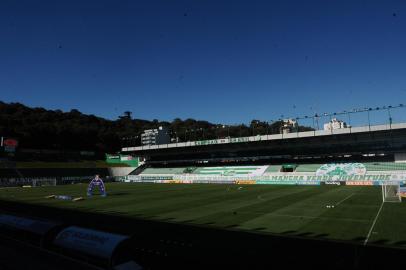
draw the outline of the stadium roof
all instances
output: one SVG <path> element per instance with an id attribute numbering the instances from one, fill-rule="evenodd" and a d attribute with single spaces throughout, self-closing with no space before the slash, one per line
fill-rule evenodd
<path id="1" fill-rule="evenodd" d="M 239 143 L 260 142 L 279 140 L 287 140 L 287 139 L 326 136 L 330 136 L 348 134 L 371 133 L 382 131 L 386 131 L 406 129 L 406 123 L 398 123 L 396 124 L 391 124 L 356 127 L 328 130 L 321 130 L 281 134 L 263 135 L 244 137 L 217 139 L 213 139 L 201 141 L 191 141 L 187 142 L 145 146 L 131 147 L 126 147 L 122 148 L 122 152 L 133 152 L 151 150 L 158 150 L 170 148 L 183 148 L 196 147 L 210 145 L 219 145 Z"/>

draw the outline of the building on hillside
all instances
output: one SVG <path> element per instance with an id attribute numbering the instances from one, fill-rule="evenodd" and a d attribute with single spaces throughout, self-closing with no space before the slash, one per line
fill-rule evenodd
<path id="1" fill-rule="evenodd" d="M 324 130 L 332 130 L 345 128 L 349 127 L 345 122 L 337 119 L 338 118 L 334 118 L 329 121 L 329 122 L 324 124 Z"/>
<path id="2" fill-rule="evenodd" d="M 296 120 L 294 119 L 284 119 L 283 121 L 282 119 L 282 124 L 280 128 L 280 134 L 285 134 L 295 132 L 299 131 L 298 130 L 298 124 Z"/>

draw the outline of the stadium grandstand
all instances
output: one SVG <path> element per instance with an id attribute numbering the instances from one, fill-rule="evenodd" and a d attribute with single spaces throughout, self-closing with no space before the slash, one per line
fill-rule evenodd
<path id="1" fill-rule="evenodd" d="M 343 184 L 348 181 L 349 185 L 363 180 L 362 184 L 381 184 L 385 180 L 400 180 L 406 172 L 406 123 L 393 124 L 373 126 L 349 127 L 337 129 L 279 134 L 189 142 L 122 148 L 123 153 L 131 154 L 140 158 L 142 166 L 125 177 L 125 181 L 154 182 L 204 183 L 229 183 L 237 181 L 244 181 L 257 184 L 319 184 L 328 181 L 339 181 Z"/>

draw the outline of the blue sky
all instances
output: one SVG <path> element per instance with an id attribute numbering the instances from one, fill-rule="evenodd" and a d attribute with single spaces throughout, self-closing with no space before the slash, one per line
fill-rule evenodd
<path id="1" fill-rule="evenodd" d="M 135 118 L 169 120 L 176 118 L 192 118 L 224 123 L 248 122 L 252 119 L 269 120 L 287 116 L 309 115 L 315 112 L 333 112 L 359 108 L 406 103 L 406 1 L 288 1 L 211 1 L 205 0 L 183 1 L 107 1 L 103 0 L 93 1 L 35 1 L 1 0 L 0 5 L 0 100 L 8 102 L 21 102 L 28 105 L 68 111 L 73 108 L 114 120 L 124 111 L 131 110 Z"/>

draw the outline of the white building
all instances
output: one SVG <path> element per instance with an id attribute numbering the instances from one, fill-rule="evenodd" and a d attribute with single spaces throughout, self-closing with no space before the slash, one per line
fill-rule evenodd
<path id="1" fill-rule="evenodd" d="M 329 121 L 329 122 L 324 124 L 324 130 L 329 130 L 340 129 L 349 127 L 345 122 L 337 119 L 338 118 L 334 118 Z"/>
<path id="2" fill-rule="evenodd" d="M 298 126 L 298 124 L 296 120 L 294 119 L 284 119 L 281 127 L 280 128 L 280 132 L 281 134 L 285 134 L 293 132 L 297 132 Z"/>

